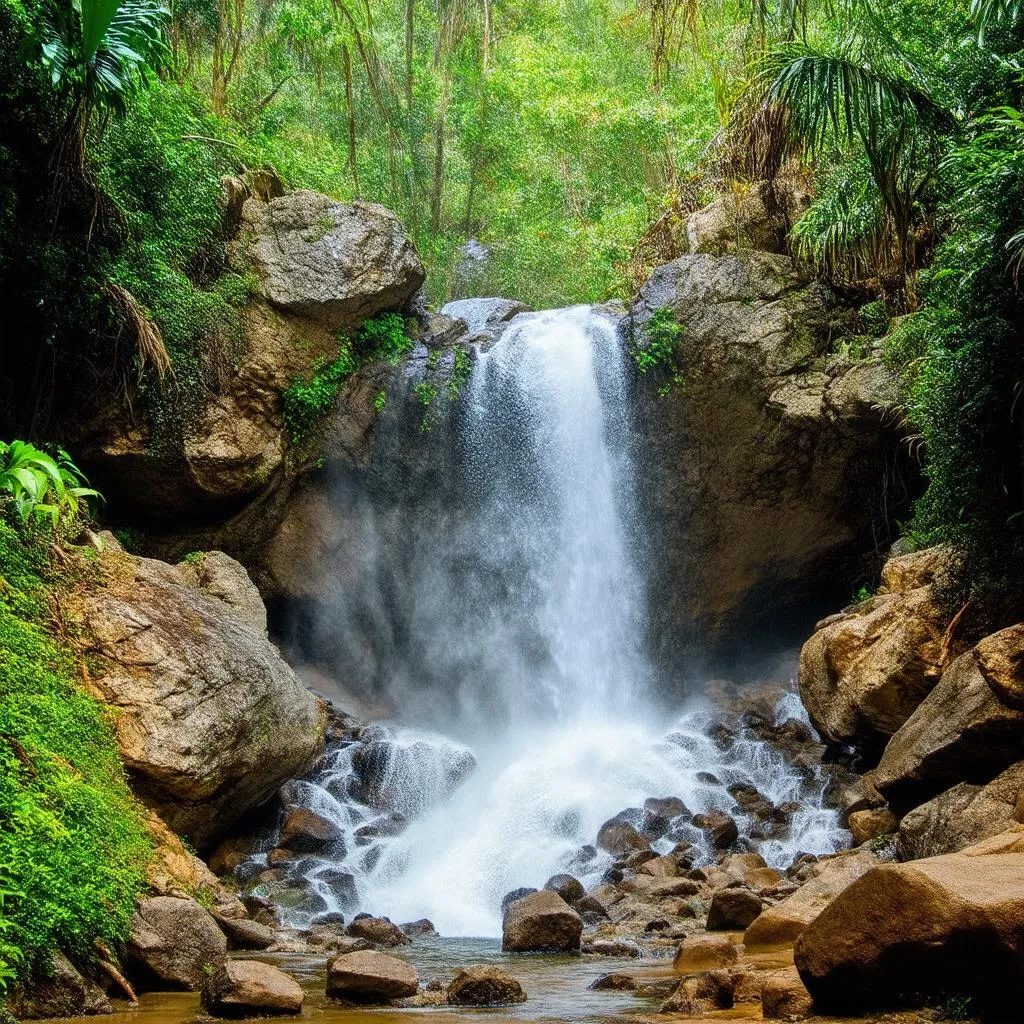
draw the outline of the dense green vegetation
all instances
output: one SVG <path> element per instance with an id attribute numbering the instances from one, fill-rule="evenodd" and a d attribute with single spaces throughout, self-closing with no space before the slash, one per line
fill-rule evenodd
<path id="1" fill-rule="evenodd" d="M 0 498 L 0 994 L 12 979 L 40 965 L 43 955 L 58 948 L 85 961 L 95 957 L 94 941 L 112 943 L 125 937 L 137 895 L 141 892 L 150 847 L 140 811 L 129 791 L 110 722 L 104 709 L 79 686 L 76 662 L 61 631 L 60 600 L 71 595 L 78 573 L 90 571 L 88 564 L 64 553 L 59 578 L 51 561 L 53 534 L 45 524 L 13 524 L 11 502 Z"/>

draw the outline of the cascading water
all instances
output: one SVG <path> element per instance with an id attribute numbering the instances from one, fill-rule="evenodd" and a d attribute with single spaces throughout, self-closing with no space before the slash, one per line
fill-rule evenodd
<path id="1" fill-rule="evenodd" d="M 415 570 L 404 573 L 412 596 L 403 627 L 408 647 L 433 685 L 414 699 L 397 699 L 394 723 L 365 729 L 356 742 L 335 745 L 314 777 L 292 784 L 287 798 L 336 823 L 343 836 L 331 852 L 292 865 L 307 887 L 292 903 L 295 923 L 305 924 L 319 912 L 365 910 L 405 921 L 428 916 L 447 935 L 499 935 L 501 897 L 516 886 L 540 886 L 556 871 L 570 870 L 588 884 L 597 882 L 613 859 L 592 846 L 601 824 L 621 811 L 642 827 L 646 797 L 679 796 L 689 810 L 662 826 L 654 848 L 666 852 L 679 842 L 691 842 L 699 859 L 713 856 L 707 836 L 689 821 L 690 813 L 733 808 L 735 785 L 754 787 L 775 806 L 800 802 L 784 829 L 766 830 L 753 814 L 735 813 L 740 830 L 771 864 L 786 864 L 796 851 L 831 852 L 844 841 L 834 812 L 821 808 L 822 778 L 791 767 L 779 753 L 742 729 L 724 744 L 709 737 L 710 713 L 690 710 L 668 731 L 643 648 L 643 578 L 637 567 L 629 409 L 622 350 L 613 320 L 599 311 L 580 308 L 517 316 L 490 349 L 478 351 L 458 425 L 458 513 L 443 521 Z M 457 311 L 476 331 L 485 327 L 490 308 L 472 300 Z M 416 667 L 394 672 L 394 694 L 416 694 Z M 411 727 L 428 717 L 456 740 Z M 287 875 L 273 894 L 280 899 L 290 883 Z M 339 639 L 352 625 L 338 621 Z"/>

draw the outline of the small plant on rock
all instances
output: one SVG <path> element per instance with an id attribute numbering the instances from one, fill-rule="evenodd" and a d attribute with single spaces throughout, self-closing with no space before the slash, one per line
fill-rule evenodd
<path id="1" fill-rule="evenodd" d="M 6 493 L 12 501 L 18 518 L 24 523 L 35 517 L 49 520 L 54 530 L 72 520 L 78 515 L 82 501 L 91 498 L 101 499 L 99 492 L 87 486 L 87 480 L 64 449 L 60 449 L 56 458 L 23 441 L 16 440 L 7 445 L 0 443 L 0 493 Z"/>

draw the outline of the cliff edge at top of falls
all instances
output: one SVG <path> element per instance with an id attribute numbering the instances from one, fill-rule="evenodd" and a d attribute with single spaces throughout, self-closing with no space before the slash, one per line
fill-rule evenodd
<path id="1" fill-rule="evenodd" d="M 378 206 L 337 203 L 314 193 L 255 192 L 232 178 L 225 185 L 225 222 L 235 231 L 231 259 L 261 282 L 245 311 L 239 353 L 213 393 L 198 396 L 193 421 L 160 437 L 140 405 L 109 408 L 86 424 L 74 448 L 107 498 L 112 518 L 143 533 L 147 551 L 174 560 L 193 550 L 220 549 L 244 562 L 266 599 L 300 600 L 313 607 L 333 599 L 372 564 L 365 518 L 374 519 L 373 537 L 385 544 L 403 543 L 386 511 L 400 494 L 458 486 L 444 468 L 460 402 L 458 376 L 471 372 L 474 337 L 461 319 L 426 313 L 417 295 L 424 271 L 397 219 Z M 668 309 L 682 327 L 676 350 L 676 382 L 665 396 L 652 376 L 631 371 L 639 505 L 645 514 L 651 644 L 668 669 L 697 653 L 712 656 L 767 636 L 798 635 L 828 603 L 853 590 L 853 581 L 889 540 L 890 525 L 918 484 L 901 440 L 894 384 L 853 311 L 784 252 L 785 224 L 757 186 L 692 214 L 686 230 L 688 254 L 653 271 L 621 323 L 624 346 L 640 346 L 655 312 Z M 337 400 L 312 436 L 296 445 L 284 422 L 282 394 L 338 355 L 338 330 L 351 331 L 366 315 L 400 309 L 414 340 L 397 365 L 375 360 L 359 367 L 338 390 Z M 358 509 L 338 503 L 339 489 L 373 495 Z"/>

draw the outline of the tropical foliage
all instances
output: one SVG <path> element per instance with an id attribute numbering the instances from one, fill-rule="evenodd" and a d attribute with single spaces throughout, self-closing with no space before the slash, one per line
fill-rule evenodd
<path id="1" fill-rule="evenodd" d="M 15 440 L 9 445 L 0 442 L 0 492 L 9 495 L 20 521 L 26 522 L 34 516 L 47 519 L 55 531 L 62 523 L 67 523 L 78 515 L 83 499 L 100 499 L 99 492 L 87 486 L 84 476 L 74 464 L 66 451 L 59 449 L 56 458 L 23 441 Z"/>

